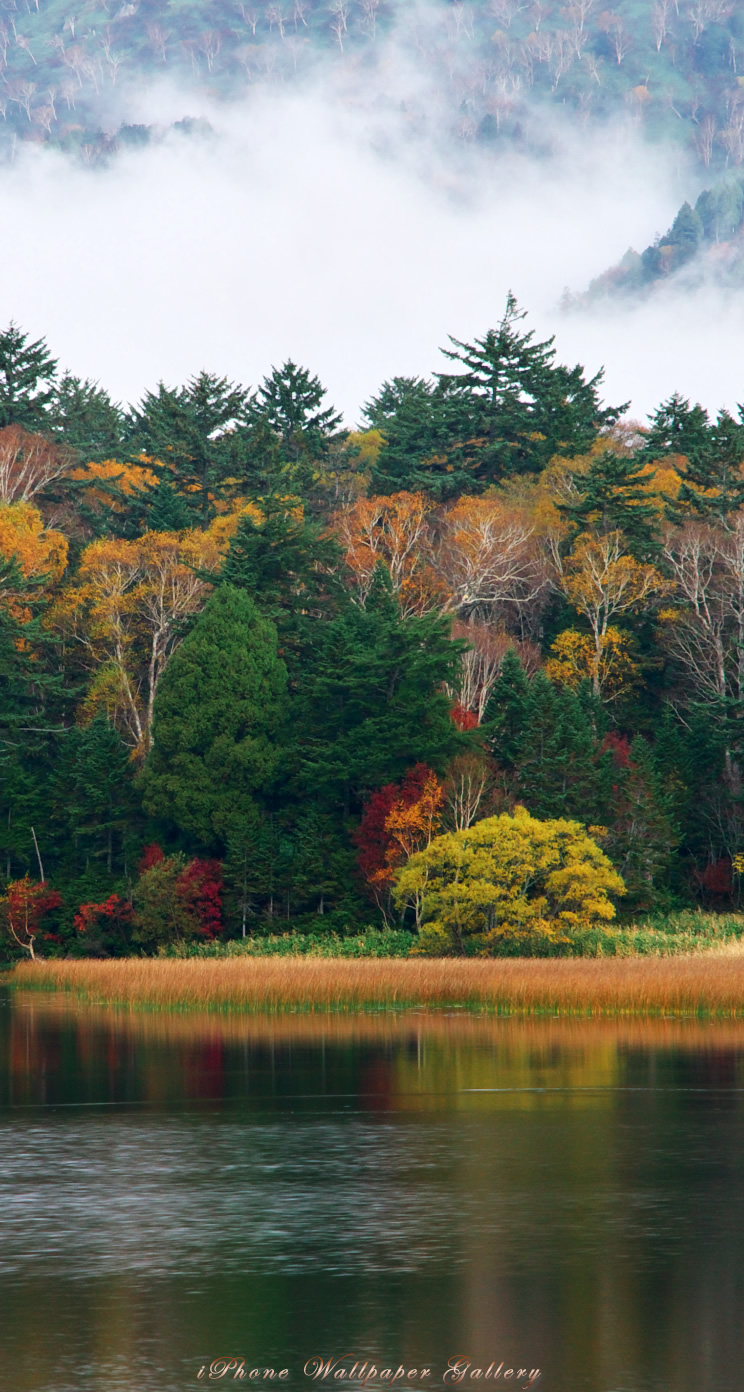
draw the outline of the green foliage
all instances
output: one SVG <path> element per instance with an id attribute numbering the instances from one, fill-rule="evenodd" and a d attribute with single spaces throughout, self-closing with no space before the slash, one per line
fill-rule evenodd
<path id="1" fill-rule="evenodd" d="M 294 931 L 225 942 L 176 944 L 166 947 L 160 955 L 167 957 L 228 958 L 279 956 L 283 957 L 352 958 L 392 958 L 409 956 L 417 940 L 415 935 L 405 930 L 367 928 L 363 931 L 347 936 L 336 933 L 320 934 L 310 931 Z"/>
<path id="2" fill-rule="evenodd" d="M 420 951 L 430 955 L 497 955 L 505 945 L 527 954 L 549 942 L 569 941 L 572 934 L 614 919 L 615 911 L 610 895 L 623 895 L 625 885 L 604 854 L 579 823 L 561 820 L 539 821 L 518 807 L 513 814 L 487 818 L 467 830 L 436 837 L 427 849 L 412 856 L 396 876 L 395 899 L 400 906 L 415 904 L 421 926 Z"/>
<path id="3" fill-rule="evenodd" d="M 56 386 L 49 416 L 49 426 L 53 433 L 67 447 L 75 450 L 85 462 L 117 458 L 123 443 L 124 412 L 112 402 L 107 392 L 94 382 L 83 380 L 66 371 Z"/>
<path id="4" fill-rule="evenodd" d="M 33 341 L 12 321 L 0 336 L 0 428 L 13 425 L 32 431 L 43 429 L 49 417 L 49 409 L 54 397 L 54 381 L 58 363 L 52 358 L 44 339 Z"/>
<path id="5" fill-rule="evenodd" d="M 317 376 L 289 360 L 280 368 L 274 368 L 258 388 L 248 407 L 248 420 L 256 423 L 265 422 L 277 437 L 282 455 L 287 460 L 295 462 L 304 457 L 320 459 L 327 454 L 329 440 L 341 425 L 341 416 L 331 407 L 323 405 L 326 392 Z"/>
<path id="6" fill-rule="evenodd" d="M 257 819 L 260 795 L 266 793 L 275 777 L 280 756 L 279 739 L 287 712 L 287 669 L 277 654 L 276 630 L 269 620 L 262 617 L 247 594 L 225 584 L 211 597 L 197 623 L 174 656 L 161 681 L 155 704 L 152 749 L 142 776 L 143 801 L 147 812 L 172 824 L 203 847 L 222 849 Z"/>
<path id="7" fill-rule="evenodd" d="M 298 796 L 314 796 L 343 808 L 345 815 L 358 806 L 368 790 L 399 780 L 411 764 L 421 762 L 439 771 L 466 742 L 451 720 L 450 703 L 441 685 L 456 675 L 461 645 L 451 641 L 449 619 L 437 613 L 402 619 L 397 601 L 380 573 L 364 608 L 347 601 L 336 615 L 317 629 L 314 651 L 299 677 L 293 712 L 300 775 L 295 785 Z"/>
<path id="8" fill-rule="evenodd" d="M 225 496 L 229 480 L 240 476 L 244 455 L 242 437 L 234 428 L 245 410 L 246 393 L 224 378 L 202 371 L 180 389 L 167 388 L 161 381 L 156 392 L 147 392 L 139 407 L 131 413 L 128 425 L 129 448 L 134 453 L 142 453 L 152 458 L 153 463 L 191 504 L 198 518 L 206 523 L 212 515 L 214 500 Z"/>
<path id="9" fill-rule="evenodd" d="M 593 458 L 587 473 L 574 473 L 572 477 L 575 495 L 569 503 L 558 503 L 558 509 L 571 525 L 573 542 L 585 533 L 605 535 L 616 531 L 622 533 L 628 552 L 640 561 L 651 561 L 658 555 L 660 544 L 658 509 L 649 498 L 654 478 L 642 474 L 644 461 L 633 455 L 623 455 L 611 450 L 604 450 Z"/>
<path id="10" fill-rule="evenodd" d="M 366 407 L 367 420 L 383 429 L 386 440 L 373 473 L 372 487 L 381 493 L 423 487 L 440 497 L 479 491 L 508 476 L 541 471 L 553 457 L 577 455 L 590 448 L 602 426 L 614 422 L 625 408 L 602 408 L 598 394 L 602 371 L 588 382 L 580 365 L 571 369 L 555 363 L 553 340 L 534 342 L 534 332 L 519 327 L 525 316 L 510 293 L 500 325 L 470 345 L 451 338 L 452 348 L 442 352 L 459 370 L 437 374 L 437 385 L 433 389 L 419 379 L 394 379 Z"/>

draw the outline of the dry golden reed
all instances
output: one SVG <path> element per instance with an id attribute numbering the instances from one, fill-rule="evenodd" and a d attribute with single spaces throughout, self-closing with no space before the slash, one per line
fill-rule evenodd
<path id="1" fill-rule="evenodd" d="M 148 959 L 26 962 L 16 967 L 9 980 L 18 986 L 70 992 L 82 1000 L 157 1008 L 238 1009 L 257 1012 L 292 1011 L 339 1011 L 466 1006 L 504 1013 L 731 1015 L 744 1014 L 744 953 L 724 951 L 691 956 L 590 959 L 511 959 L 507 960 L 270 958 L 208 960 Z"/>

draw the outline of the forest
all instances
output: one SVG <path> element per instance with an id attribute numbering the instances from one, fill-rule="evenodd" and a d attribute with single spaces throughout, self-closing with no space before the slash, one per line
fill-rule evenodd
<path id="1" fill-rule="evenodd" d="M 136 0 L 132 3 L 86 0 L 72 10 L 65 0 L 6 1 L 0 17 L 0 148 L 12 156 L 19 141 L 41 142 L 79 153 L 89 164 L 108 159 L 116 150 L 156 139 L 162 132 L 136 115 L 130 97 L 140 84 L 162 78 L 183 93 L 184 120 L 175 124 L 187 134 L 204 126 L 189 120 L 189 93 L 201 92 L 214 101 L 236 101 L 264 85 L 289 87 L 317 78 L 352 111 L 398 111 L 410 140 L 427 131 L 438 142 L 548 153 L 562 113 L 581 126 L 617 118 L 632 121 L 652 141 L 665 141 L 700 168 L 735 168 L 744 162 L 744 14 L 729 0 L 652 0 L 570 0 L 436 0 L 415 6 L 380 0 L 285 0 L 269 4 L 232 0 Z"/>
<path id="2" fill-rule="evenodd" d="M 449 339 L 441 369 L 427 379 L 392 377 L 369 397 L 359 429 L 347 430 L 312 370 L 286 360 L 251 390 L 202 370 L 177 389 L 160 382 L 130 409 L 119 407 L 98 384 L 61 372 L 48 347 L 12 323 L 0 336 L 0 865 L 5 955 L 151 955 L 166 945 L 282 934 L 351 935 L 364 926 L 421 935 L 433 952 L 454 947 L 446 930 L 452 862 L 482 878 L 482 845 L 497 845 L 503 880 L 528 853 L 547 867 L 559 842 L 563 865 L 581 862 L 589 879 L 563 916 L 581 928 L 615 896 L 622 920 L 699 906 L 719 912 L 738 907 L 744 849 L 744 409 L 715 416 L 674 394 L 643 425 L 601 399 L 602 377 L 559 363 L 553 341 L 538 341 L 511 295 L 500 323 L 471 344 Z M 498 933 L 472 940 L 493 952 L 524 935 L 517 885 Z M 446 908 L 427 929 L 420 912 L 423 892 Z M 544 868 L 534 894 L 561 897 Z"/>

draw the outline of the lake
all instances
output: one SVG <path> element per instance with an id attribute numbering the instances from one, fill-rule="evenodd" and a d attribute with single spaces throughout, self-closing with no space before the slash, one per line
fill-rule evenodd
<path id="1" fill-rule="evenodd" d="M 533 1386 L 552 1392 L 740 1392 L 744 1381 L 744 1022 L 499 1020 L 460 1012 L 277 1017 L 136 1013 L 0 991 L 0 1386 L 14 1392 L 175 1392 L 202 1385 L 330 1387 L 356 1371 L 352 1386 L 414 1388 Z"/>

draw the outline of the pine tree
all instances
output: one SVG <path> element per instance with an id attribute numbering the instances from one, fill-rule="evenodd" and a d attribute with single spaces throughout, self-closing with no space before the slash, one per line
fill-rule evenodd
<path id="1" fill-rule="evenodd" d="M 57 361 L 53 359 L 43 338 L 32 342 L 12 321 L 0 337 L 0 428 L 11 425 L 18 425 L 30 431 L 43 430 L 49 423 L 50 408 L 54 398 L 54 380 L 57 370 Z"/>
<path id="2" fill-rule="evenodd" d="M 276 629 L 245 592 L 224 584 L 213 594 L 193 629 L 172 658 L 161 679 L 155 703 L 153 745 L 142 776 L 143 801 L 147 812 L 170 823 L 205 850 L 221 850 L 255 821 L 257 807 L 275 777 L 280 756 L 280 742 L 286 714 L 287 669 L 277 653 Z"/>

